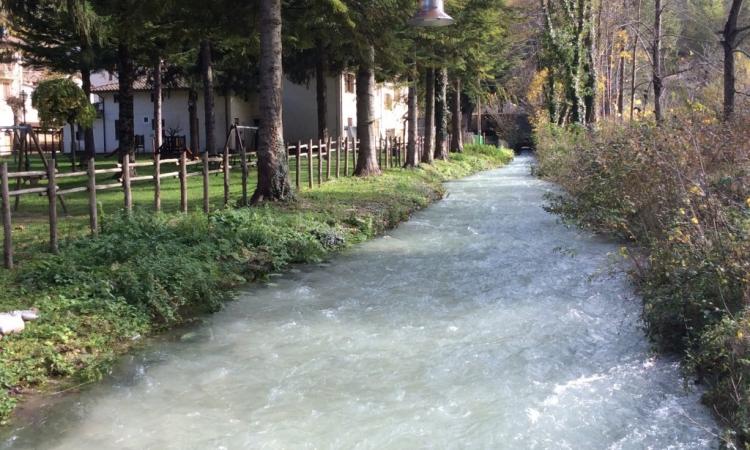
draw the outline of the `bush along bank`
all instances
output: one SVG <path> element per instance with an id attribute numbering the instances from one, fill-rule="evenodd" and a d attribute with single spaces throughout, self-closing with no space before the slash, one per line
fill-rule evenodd
<path id="1" fill-rule="evenodd" d="M 560 184 L 566 192 L 553 198 L 549 208 L 571 223 L 614 234 L 634 242 L 636 250 L 630 255 L 635 267 L 634 277 L 644 300 L 643 314 L 649 334 L 660 349 L 683 353 L 686 367 L 706 385 L 704 400 L 727 427 L 722 437 L 724 445 L 748 448 L 750 441 L 750 260 L 750 124 L 746 118 L 735 124 L 721 124 L 709 117 L 695 116 L 671 121 L 659 127 L 646 123 L 604 123 L 591 130 L 573 127 L 563 128 L 546 124 L 537 127 L 538 174 Z"/>
<path id="2" fill-rule="evenodd" d="M 62 381 L 67 384 L 94 381 L 105 374 L 114 358 L 144 336 L 183 323 L 201 313 L 216 311 L 231 297 L 231 288 L 283 269 L 290 264 L 315 262 L 349 245 L 369 239 L 407 219 L 411 213 L 442 197 L 442 182 L 503 165 L 512 159 L 512 151 L 486 146 L 467 146 L 464 153 L 451 155 L 451 162 L 440 161 L 416 170 L 390 170 L 379 178 L 346 178 L 324 184 L 320 189 L 300 193 L 296 202 L 252 208 L 230 209 L 207 215 L 155 215 L 145 212 L 104 218 L 99 236 L 62 242 L 59 255 L 41 255 L 23 263 L 17 271 L 0 273 L 0 312 L 38 308 L 39 319 L 28 324 L 23 333 L 3 337 L 0 341 L 0 423 L 7 422 L 13 409 L 25 392 L 48 389 Z"/>

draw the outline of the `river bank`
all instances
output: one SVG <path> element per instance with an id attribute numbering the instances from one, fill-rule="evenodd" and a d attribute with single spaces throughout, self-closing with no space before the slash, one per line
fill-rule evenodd
<path id="1" fill-rule="evenodd" d="M 460 448 L 555 448 L 600 449 L 641 448 L 699 450 L 716 447 L 715 426 L 709 410 L 700 404 L 700 392 L 685 385 L 677 360 L 656 356 L 643 333 L 639 299 L 624 273 L 610 273 L 612 253 L 617 253 L 618 244 L 587 231 L 565 226 L 544 210 L 545 194 L 557 188 L 530 175 L 531 157 L 520 156 L 507 166 L 445 184 L 445 199 L 419 211 L 400 226 L 319 264 L 303 264 L 264 283 L 246 284 L 223 310 L 126 356 L 103 381 L 87 387 L 0 434 L 0 449 L 99 450 L 129 448 L 420 448 L 426 446 Z"/>
<path id="2" fill-rule="evenodd" d="M 62 242 L 60 256 L 42 255 L 24 263 L 17 271 L 0 273 L 0 312 L 38 307 L 40 318 L 20 334 L 3 337 L 0 342 L 0 423 L 6 423 L 23 394 L 43 390 L 60 382 L 72 385 L 102 378 L 117 355 L 136 345 L 146 336 L 184 323 L 199 314 L 218 310 L 232 297 L 235 286 L 264 279 L 292 264 L 316 262 L 348 246 L 373 237 L 407 219 L 411 213 L 442 197 L 444 181 L 503 165 L 512 158 L 512 151 L 468 145 L 465 153 L 417 170 L 390 169 L 380 178 L 335 180 L 314 191 L 302 191 L 296 203 L 216 212 L 207 217 L 201 214 L 156 216 L 137 212 L 131 218 L 116 216 L 103 218 L 101 236 Z"/>
<path id="3" fill-rule="evenodd" d="M 565 192 L 552 198 L 547 208 L 569 223 L 623 239 L 628 244 L 620 249 L 620 256 L 633 262 L 632 278 L 643 299 L 643 315 L 648 333 L 657 348 L 667 354 L 679 354 L 688 375 L 701 381 L 706 388 L 703 400 L 710 406 L 725 427 L 721 438 L 728 447 L 747 448 L 750 444 L 750 312 L 747 305 L 750 298 L 750 196 L 747 117 L 739 118 L 737 123 L 720 123 L 708 113 L 697 112 L 690 116 L 671 118 L 658 126 L 647 121 L 627 123 L 604 121 L 591 128 L 540 124 L 536 131 L 538 162 L 538 174 L 559 184 Z"/>

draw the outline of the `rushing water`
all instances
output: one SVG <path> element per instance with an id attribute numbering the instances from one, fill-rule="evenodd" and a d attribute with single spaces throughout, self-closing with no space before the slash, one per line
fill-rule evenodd
<path id="1" fill-rule="evenodd" d="M 366 243 L 326 264 L 306 268 L 243 291 L 239 299 L 205 323 L 127 358 L 109 379 L 42 412 L 41 417 L 11 431 L 0 448 L 112 449 L 371 448 L 604 449 L 691 449 L 716 447 L 715 425 L 696 392 L 686 391 L 677 363 L 652 355 L 639 320 L 640 305 L 624 277 L 607 273 L 615 244 L 562 226 L 542 209 L 544 193 L 553 188 L 529 175 L 530 157 L 519 157 L 511 166 L 448 184 L 449 196 L 385 237 Z"/>

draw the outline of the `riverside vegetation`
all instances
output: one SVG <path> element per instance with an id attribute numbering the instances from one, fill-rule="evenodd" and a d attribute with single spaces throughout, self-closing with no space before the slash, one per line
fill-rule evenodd
<path id="1" fill-rule="evenodd" d="M 615 234 L 635 244 L 632 250 L 622 247 L 622 256 L 632 259 L 634 278 L 644 299 L 643 317 L 649 334 L 660 349 L 683 353 L 686 369 L 706 385 L 705 401 L 728 427 L 721 439 L 727 444 L 748 448 L 750 441 L 750 264 L 750 124 L 747 118 L 737 119 L 737 123 L 722 123 L 699 111 L 686 117 L 674 118 L 658 127 L 653 122 L 629 123 L 603 122 L 590 129 L 579 126 L 562 127 L 549 124 L 537 125 L 538 174 L 560 184 L 565 192 L 552 198 L 549 208 L 567 221 L 599 231 Z"/>
<path id="2" fill-rule="evenodd" d="M 0 423 L 6 423 L 22 394 L 37 390 L 50 391 L 65 385 L 97 380 L 105 374 L 114 358 L 145 336 L 191 320 L 201 313 L 216 311 L 232 297 L 231 288 L 250 281 L 264 279 L 269 273 L 282 270 L 290 264 L 317 262 L 334 252 L 372 237 L 408 218 L 410 214 L 443 196 L 442 182 L 503 165 L 512 159 L 512 151 L 488 146 L 466 146 L 464 153 L 451 155 L 450 161 L 441 161 L 413 170 L 394 169 L 377 178 L 348 178 L 332 181 L 313 191 L 302 191 L 294 202 L 218 211 L 211 214 L 154 214 L 136 211 L 131 216 L 115 215 L 103 218 L 101 235 L 91 238 L 73 238 L 62 242 L 59 255 L 39 254 L 21 263 L 19 270 L 2 272 L 0 311 L 39 307 L 41 317 L 21 334 L 4 337 L 0 343 Z"/>

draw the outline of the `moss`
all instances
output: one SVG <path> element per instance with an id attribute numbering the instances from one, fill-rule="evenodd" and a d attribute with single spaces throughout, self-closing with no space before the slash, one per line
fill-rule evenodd
<path id="1" fill-rule="evenodd" d="M 59 256 L 30 251 L 17 271 L 1 273 L 0 311 L 36 307 L 40 309 L 41 319 L 30 323 L 22 334 L 5 337 L 0 342 L 0 422 L 6 422 L 22 392 L 45 389 L 52 380 L 84 382 L 99 379 L 115 357 L 145 335 L 189 321 L 198 314 L 217 310 L 231 295 L 231 288 L 283 269 L 290 264 L 319 261 L 344 247 L 369 239 L 408 218 L 410 214 L 443 196 L 442 181 L 506 164 L 512 157 L 512 152 L 495 148 L 467 146 L 466 152 L 450 161 L 411 170 L 394 169 L 377 178 L 340 178 L 313 190 L 300 192 L 295 202 L 264 205 L 257 208 L 228 209 L 209 214 L 156 214 L 138 210 L 130 216 L 115 214 L 104 217 L 100 235 L 92 238 L 73 235 L 62 241 Z"/>

